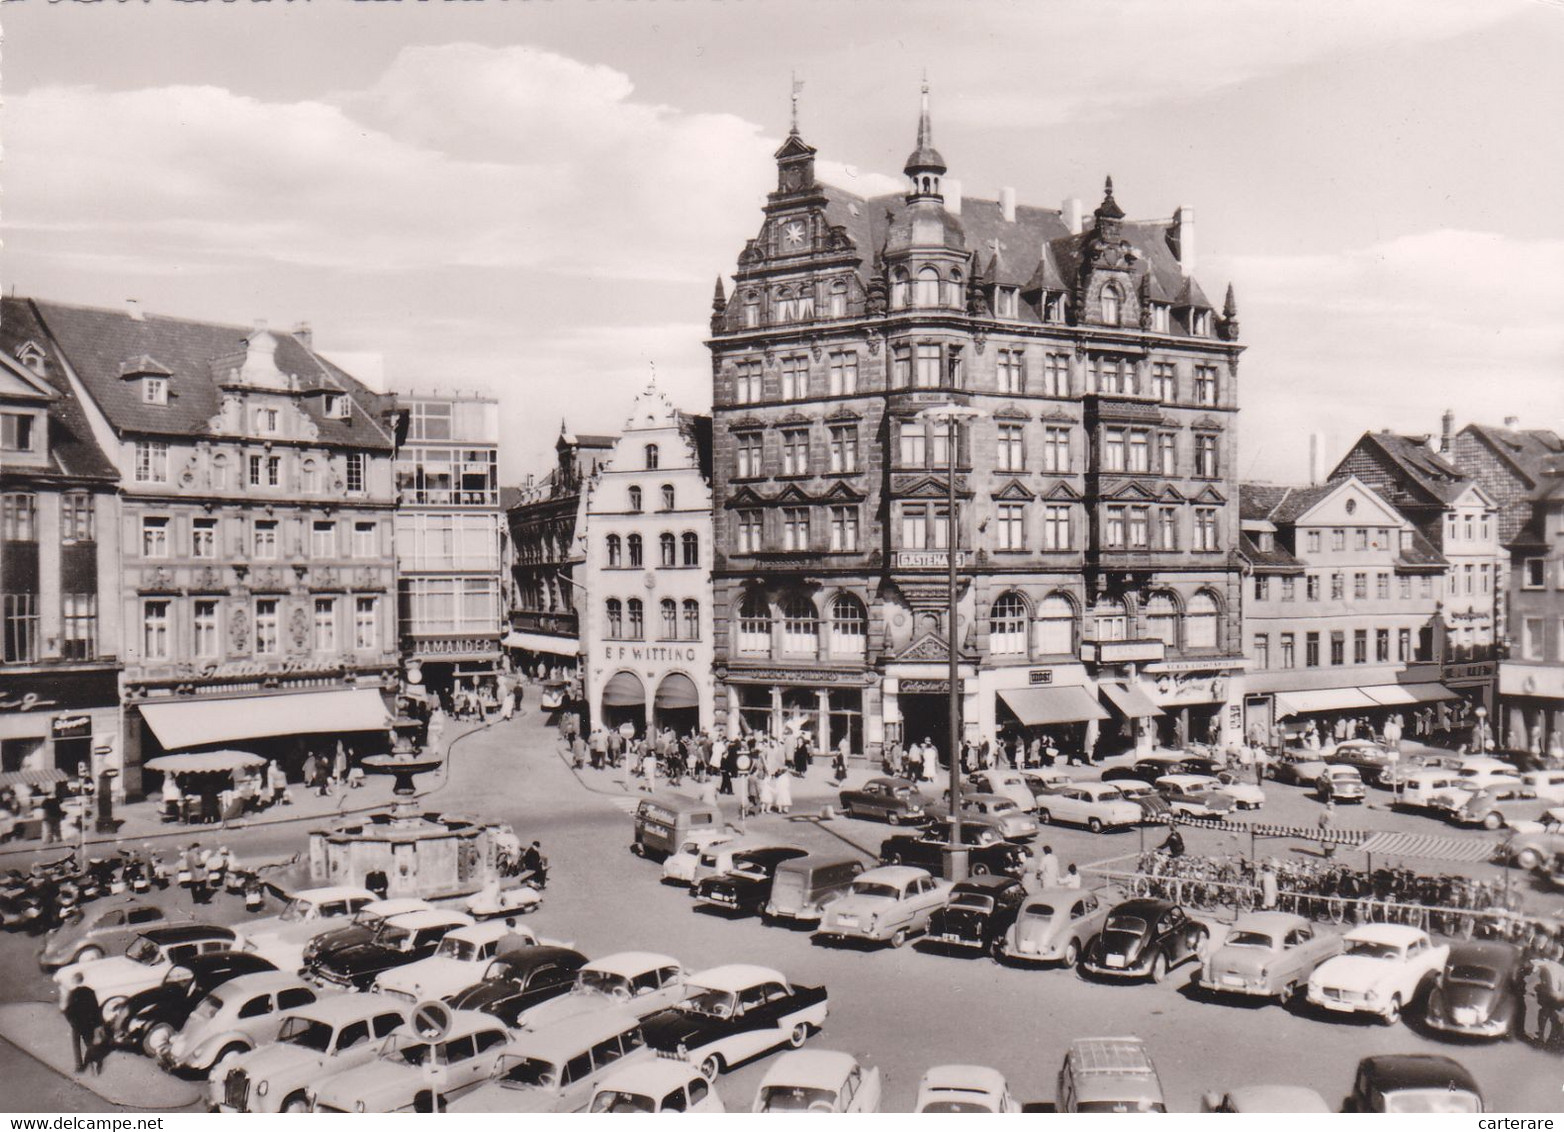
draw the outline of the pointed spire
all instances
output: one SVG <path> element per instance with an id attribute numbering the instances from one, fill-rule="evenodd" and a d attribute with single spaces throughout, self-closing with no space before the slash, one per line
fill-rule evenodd
<path id="1" fill-rule="evenodd" d="M 929 85 L 925 77 L 921 90 L 920 114 L 916 148 L 908 157 L 903 170 L 913 180 L 913 196 L 926 196 L 939 197 L 939 176 L 948 170 L 941 154 L 933 147 L 930 108 Z"/>
<path id="2" fill-rule="evenodd" d="M 1125 214 L 1114 198 L 1113 183 L 1112 176 L 1108 175 L 1105 180 L 1104 197 L 1103 201 L 1096 210 L 1096 214 L 1099 218 L 1106 217 L 1110 219 L 1122 219 Z"/>
<path id="3" fill-rule="evenodd" d="M 1236 301 L 1233 285 L 1229 283 L 1226 294 L 1221 318 L 1218 325 L 1219 335 L 1222 339 L 1229 341 L 1236 341 L 1240 335 L 1240 324 L 1237 312 Z"/>
<path id="4" fill-rule="evenodd" d="M 724 326 L 727 302 L 722 276 L 719 274 L 716 279 L 713 296 L 710 318 L 711 329 L 713 334 L 720 333 Z"/>
<path id="5" fill-rule="evenodd" d="M 1222 314 L 1224 318 L 1230 320 L 1236 317 L 1237 313 L 1236 302 L 1234 288 L 1230 281 L 1227 288 Z"/>

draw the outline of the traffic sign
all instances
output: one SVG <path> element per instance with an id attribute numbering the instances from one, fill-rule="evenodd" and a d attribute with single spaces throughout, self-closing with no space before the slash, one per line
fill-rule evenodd
<path id="1" fill-rule="evenodd" d="M 436 1042 L 444 1038 L 451 1028 L 453 1017 L 451 1008 L 440 1000 L 428 1000 L 417 1005 L 414 1009 L 411 1024 L 414 1031 L 422 1039 L 429 1042 Z"/>

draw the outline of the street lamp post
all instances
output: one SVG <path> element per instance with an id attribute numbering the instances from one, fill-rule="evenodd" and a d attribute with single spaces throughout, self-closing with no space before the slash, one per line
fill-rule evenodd
<path id="1" fill-rule="evenodd" d="M 959 679 L 959 663 L 957 625 L 958 585 L 958 529 L 956 509 L 956 483 L 958 428 L 961 422 L 973 420 L 985 414 L 979 409 L 955 403 L 948 403 L 927 408 L 918 414 L 921 420 L 945 424 L 947 431 L 947 553 L 948 575 L 947 611 L 947 637 L 949 693 L 949 803 L 952 847 L 947 859 L 947 879 L 956 882 L 967 877 L 968 853 L 962 839 L 960 744 L 962 736 L 962 700 Z"/>

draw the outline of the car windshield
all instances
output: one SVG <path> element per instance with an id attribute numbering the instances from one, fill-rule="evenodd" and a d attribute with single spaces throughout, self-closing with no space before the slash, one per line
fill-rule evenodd
<path id="1" fill-rule="evenodd" d="M 352 922 L 359 926 L 375 930 L 384 922 L 384 918 L 379 912 L 366 909 L 362 909 L 352 917 Z"/>
<path id="2" fill-rule="evenodd" d="M 410 944 L 412 937 L 408 930 L 391 924 L 385 924 L 375 936 L 374 942 L 379 945 L 391 949 L 401 949 Z"/>
<path id="3" fill-rule="evenodd" d="M 135 941 L 126 952 L 127 957 L 135 962 L 147 965 L 154 965 L 162 958 L 162 953 L 156 944 L 151 940 L 144 937 Z"/>
<path id="4" fill-rule="evenodd" d="M 990 911 L 994 906 L 993 898 L 988 896 L 976 893 L 961 893 L 954 896 L 950 902 L 950 907 L 986 912 Z"/>
<path id="5" fill-rule="evenodd" d="M 718 1018 L 728 1018 L 735 1012 L 736 996 L 731 992 L 697 987 L 691 995 L 680 1004 L 682 1010 Z"/>
<path id="6" fill-rule="evenodd" d="M 300 922 L 310 919 L 314 906 L 311 902 L 302 899 L 294 898 L 279 915 L 280 920 L 286 922 Z"/>
<path id="7" fill-rule="evenodd" d="M 478 945 L 468 940 L 453 938 L 448 936 L 442 940 L 436 952 L 438 956 L 464 962 L 474 962 L 479 958 Z"/>
<path id="8" fill-rule="evenodd" d="M 326 1052 L 330 1047 L 333 1031 L 332 1025 L 302 1016 L 295 1016 L 286 1021 L 279 1032 L 278 1042 L 296 1046 L 318 1052 Z"/>
<path id="9" fill-rule="evenodd" d="M 500 1079 L 505 1086 L 519 1088 L 554 1088 L 559 1080 L 559 1069 L 554 1063 L 538 1058 L 522 1057 L 504 1059 L 504 1070 Z"/>
<path id="10" fill-rule="evenodd" d="M 883 898 L 896 899 L 899 895 L 899 890 L 895 885 L 872 881 L 854 881 L 851 888 L 852 893 L 856 895 Z"/>
<path id="11" fill-rule="evenodd" d="M 804 1112 L 824 1110 L 834 1112 L 837 1094 L 833 1090 L 807 1087 L 785 1086 L 770 1086 L 761 1090 L 759 1112 Z"/>
<path id="12" fill-rule="evenodd" d="M 656 1102 L 651 1098 L 640 1094 L 621 1091 L 602 1091 L 593 1098 L 590 1108 L 590 1112 L 623 1113 L 651 1113 L 656 1111 Z"/>
<path id="13" fill-rule="evenodd" d="M 930 1101 L 924 1105 L 921 1111 L 927 1113 L 991 1113 L 995 1111 L 993 1105 L 973 1100 L 960 1099 L 953 1097 L 945 1097 Z"/>
<path id="14" fill-rule="evenodd" d="M 628 979 L 620 974 L 604 971 L 585 969 L 578 972 L 576 989 L 614 996 L 627 996 L 632 988 Z"/>
<path id="15" fill-rule="evenodd" d="M 1483 1110 L 1479 1098 L 1469 1092 L 1451 1089 L 1417 1089 L 1388 1093 L 1384 1097 L 1386 1113 L 1475 1113 Z"/>
<path id="16" fill-rule="evenodd" d="M 1088 792 L 1088 800 L 1095 800 L 1099 802 L 1105 802 L 1121 800 L 1125 795 L 1121 789 L 1112 787 L 1104 787 Z"/>
<path id="17" fill-rule="evenodd" d="M 1499 987 L 1500 977 L 1497 971 L 1489 967 L 1471 964 L 1456 964 L 1451 967 L 1447 976 L 1447 982 L 1478 986 L 1489 989 Z"/>
<path id="18" fill-rule="evenodd" d="M 1104 930 L 1138 934 L 1146 931 L 1147 927 L 1146 921 L 1139 917 L 1130 915 L 1111 916 L 1106 924 Z"/>
<path id="19" fill-rule="evenodd" d="M 1346 943 L 1345 954 L 1352 956 L 1358 956 L 1378 960 L 1395 960 L 1400 958 L 1402 952 L 1396 945 L 1370 940 L 1351 940 Z"/>
<path id="20" fill-rule="evenodd" d="M 1254 931 L 1235 931 L 1225 940 L 1226 946 L 1254 948 L 1268 950 L 1274 947 L 1274 939 L 1264 932 Z"/>
<path id="21" fill-rule="evenodd" d="M 1133 1101 L 1077 1101 L 1075 1111 L 1083 1113 L 1166 1112 L 1165 1105 L 1159 1102 L 1152 1102 L 1144 1100 Z"/>
<path id="22" fill-rule="evenodd" d="M 1041 903 L 1034 903 L 1026 906 L 1024 910 L 1025 915 L 1041 918 L 1052 918 L 1055 914 L 1055 909 L 1051 904 Z"/>
<path id="23" fill-rule="evenodd" d="M 1148 785 L 1131 780 L 1120 782 L 1115 788 L 1115 793 L 1126 798 L 1135 798 L 1154 793 L 1153 789 Z M 1106 798 L 1106 794 L 1100 796 Z"/>

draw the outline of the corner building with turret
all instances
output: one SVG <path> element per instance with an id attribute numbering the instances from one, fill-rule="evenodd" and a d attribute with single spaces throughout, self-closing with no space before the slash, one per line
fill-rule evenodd
<path id="1" fill-rule="evenodd" d="M 1109 184 L 1092 215 L 1070 200 L 1057 210 L 960 196 L 933 141 L 926 88 L 905 193 L 866 199 L 816 180 L 815 152 L 794 129 L 776 154 L 777 178 L 758 233 L 741 251 L 730 291 L 719 278 L 712 310 L 717 723 L 730 729 L 805 730 L 831 748 L 846 734 L 855 753 L 926 739 L 948 746 L 948 497 L 955 476 L 958 580 L 957 636 L 965 734 L 974 740 L 1029 731 L 1069 751 L 1237 737 L 1242 701 L 1231 678 L 1242 665 L 1235 458 L 1239 327 L 1232 289 L 1217 310 L 1194 278 L 1194 216 L 1182 208 L 1170 220 L 1128 221 Z M 955 435 L 919 414 L 952 402 L 978 411 Z"/>

